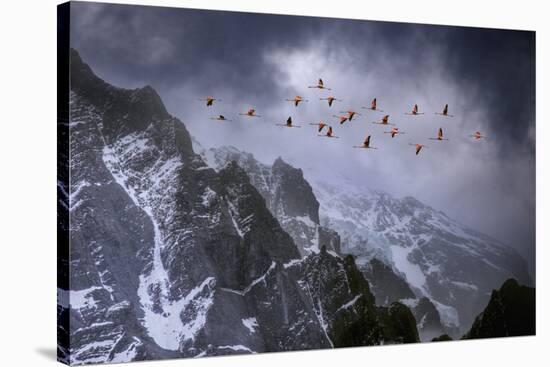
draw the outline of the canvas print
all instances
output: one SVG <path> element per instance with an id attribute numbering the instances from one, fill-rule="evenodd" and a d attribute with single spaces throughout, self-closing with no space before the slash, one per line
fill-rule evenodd
<path id="1" fill-rule="evenodd" d="M 506 30 L 80 2 L 71 2 L 58 6 L 58 357 L 60 362 L 75 365 L 411 343 L 535 335 L 535 32 Z"/>

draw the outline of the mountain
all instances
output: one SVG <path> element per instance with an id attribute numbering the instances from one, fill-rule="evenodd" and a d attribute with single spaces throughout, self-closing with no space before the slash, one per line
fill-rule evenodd
<path id="1" fill-rule="evenodd" d="M 313 182 L 314 192 L 320 204 L 320 216 L 322 225 L 329 227 L 338 232 L 341 238 L 341 252 L 356 255 L 358 267 L 368 268 L 370 260 L 375 258 L 383 262 L 406 281 L 418 299 L 426 297 L 434 304 L 440 315 L 444 327 L 464 332 L 487 303 L 492 290 L 511 276 L 526 284 L 531 284 L 526 262 L 516 251 L 494 239 L 469 228 L 450 218 L 444 213 L 430 207 L 411 197 L 396 198 L 387 193 L 356 187 L 346 182 L 333 186 L 325 182 L 317 184 Z"/>
<path id="2" fill-rule="evenodd" d="M 487 338 L 513 336 L 536 335 L 536 304 L 535 289 L 533 288 L 521 285 L 514 279 L 509 279 L 503 284 L 499 290 L 493 290 L 490 300 L 483 312 L 477 316 L 471 328 L 464 337 L 464 339 Z"/>
<path id="3" fill-rule="evenodd" d="M 311 185 L 300 170 L 291 166 L 279 158 L 271 165 L 261 163 L 251 154 L 232 147 L 219 147 L 207 149 L 195 144 L 204 160 L 218 170 L 230 161 L 238 162 L 251 178 L 251 182 L 263 196 L 270 210 L 299 246 L 302 255 L 318 250 L 317 239 L 322 231 L 330 231 L 336 242 L 333 246 L 335 252 L 355 255 L 359 267 L 371 285 L 377 304 L 385 306 L 397 301 L 402 301 L 412 308 L 419 326 L 425 325 L 422 320 L 427 308 L 414 312 L 416 305 L 426 306 L 430 304 L 437 309 L 441 326 L 437 326 L 437 317 L 431 313 L 434 323 L 427 329 L 419 328 L 422 340 L 430 340 L 435 336 L 445 333 L 458 337 L 463 333 L 487 302 L 492 289 L 512 275 L 530 285 L 526 262 L 516 251 L 494 239 L 471 229 L 411 197 L 396 198 L 387 193 L 357 187 L 346 182 L 335 184 L 312 181 Z"/>
<path id="4" fill-rule="evenodd" d="M 229 162 L 234 161 L 246 171 L 252 183 L 263 197 L 272 214 L 277 218 L 283 229 L 292 236 L 302 256 L 312 253 L 317 253 L 322 246 L 337 253 L 340 253 L 340 238 L 337 232 L 319 224 L 319 203 L 308 181 L 304 178 L 302 170 L 291 166 L 280 158 L 276 159 L 271 166 L 257 161 L 252 154 L 241 151 L 233 147 L 225 147 L 205 149 L 197 142 L 193 142 L 198 152 L 209 165 L 217 169 L 224 167 Z"/>
<path id="5" fill-rule="evenodd" d="M 376 303 L 380 305 L 386 306 L 395 302 L 399 302 L 408 306 L 411 310 L 415 318 L 417 324 L 417 328 L 421 341 L 429 341 L 433 338 L 447 332 L 453 333 L 457 331 L 443 326 L 438 310 L 432 302 L 426 297 L 417 298 L 405 280 L 399 275 L 388 265 L 376 258 L 373 258 L 360 268 L 364 275 L 371 285 L 371 289 L 376 299 Z"/>
<path id="6" fill-rule="evenodd" d="M 114 87 L 97 77 L 74 49 L 70 51 L 70 117 L 67 126 L 68 155 L 59 161 L 70 167 L 70 180 L 58 182 L 59 206 L 68 218 L 67 224 L 62 217 L 57 223 L 70 240 L 70 256 L 67 263 L 60 261 L 60 274 L 68 279 L 58 287 L 58 347 L 60 362 L 80 364 L 276 351 L 412 342 L 419 341 L 414 318 L 407 306 L 397 303 L 384 307 L 376 306 L 367 281 L 352 258 L 339 256 L 339 239 L 336 233 L 319 225 L 318 204 L 302 173 L 281 161 L 271 167 L 270 184 L 276 194 L 268 201 L 242 162 L 231 161 L 216 169 L 211 168 L 193 149 L 192 140 L 183 123 L 169 114 L 155 90 L 149 86 L 131 90 Z M 298 246 L 294 238 L 302 238 Z"/>

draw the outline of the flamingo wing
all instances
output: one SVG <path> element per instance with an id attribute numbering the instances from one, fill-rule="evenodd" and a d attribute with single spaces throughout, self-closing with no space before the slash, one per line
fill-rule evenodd
<path id="1" fill-rule="evenodd" d="M 448 113 L 448 104 L 447 104 L 444 106 L 443 115 L 447 115 Z"/>
<path id="2" fill-rule="evenodd" d="M 372 136 L 368 135 L 365 140 L 364 142 L 364 146 L 368 148 L 370 145 L 370 139 L 371 137 Z"/>

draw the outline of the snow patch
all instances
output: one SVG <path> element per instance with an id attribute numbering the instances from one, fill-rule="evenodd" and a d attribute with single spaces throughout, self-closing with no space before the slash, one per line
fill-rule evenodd
<path id="1" fill-rule="evenodd" d="M 256 353 L 249 348 L 245 346 L 241 345 L 226 345 L 224 346 L 219 346 L 216 348 L 221 349 L 229 349 L 235 351 L 243 351 L 248 352 L 254 354 Z"/>
<path id="2" fill-rule="evenodd" d="M 340 307 L 337 311 L 337 312 L 341 310 L 347 309 L 353 306 L 356 302 L 356 301 L 363 295 L 359 294 L 351 300 Z"/>
<path id="3" fill-rule="evenodd" d="M 254 333 L 255 333 L 257 327 L 259 326 L 255 317 L 251 317 L 251 318 L 242 319 L 242 324 L 248 329 L 251 334 Z"/>
<path id="4" fill-rule="evenodd" d="M 442 322 L 445 326 L 450 327 L 456 327 L 460 326 L 458 313 L 455 308 L 451 306 L 445 305 L 431 298 L 431 301 L 435 306 L 440 316 Z"/>
<path id="5" fill-rule="evenodd" d="M 408 283 L 422 292 L 424 295 L 429 296 L 429 292 L 425 289 L 426 283 L 426 278 L 419 265 L 412 263 L 408 258 L 409 254 L 414 250 L 414 247 L 404 247 L 397 245 L 392 245 L 390 248 L 392 255 L 392 259 L 394 264 L 398 271 L 404 274 Z"/>
<path id="6" fill-rule="evenodd" d="M 102 287 L 94 286 L 87 289 L 75 291 L 73 290 L 70 291 L 69 302 L 70 300 L 70 307 L 74 309 L 91 308 L 96 308 L 96 302 L 93 297 L 91 293 L 97 290 L 103 289 Z"/>

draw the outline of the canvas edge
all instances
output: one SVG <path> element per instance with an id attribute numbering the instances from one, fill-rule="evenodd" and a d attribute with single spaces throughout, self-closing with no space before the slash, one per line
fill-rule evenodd
<path id="1" fill-rule="evenodd" d="M 66 364 L 70 364 L 70 346 L 69 285 L 70 248 L 69 233 L 69 192 L 70 188 L 69 157 L 70 152 L 69 135 L 69 124 L 70 116 L 69 109 L 70 77 L 69 73 L 70 29 L 70 1 L 57 5 L 57 349 L 57 361 Z"/>

